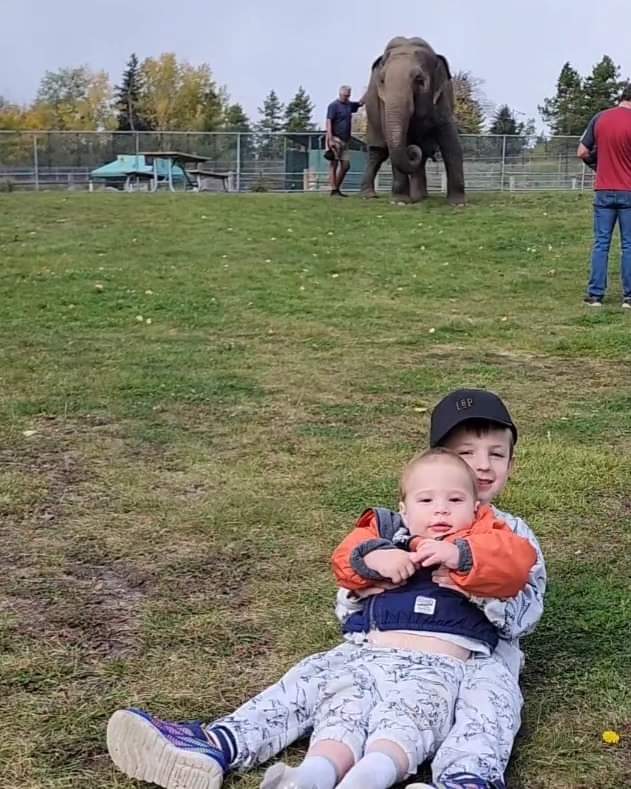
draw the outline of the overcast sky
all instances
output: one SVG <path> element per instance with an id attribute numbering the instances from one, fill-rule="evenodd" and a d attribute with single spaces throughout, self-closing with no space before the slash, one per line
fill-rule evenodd
<path id="1" fill-rule="evenodd" d="M 421 0 L 317 0 L 313 2 L 279 0 L 56 0 L 2 0 L 2 42 L 0 46 L 0 96 L 22 104 L 32 100 L 44 71 L 83 64 L 108 71 L 113 81 L 117 83 L 130 53 L 135 50 L 140 59 L 169 50 L 195 64 L 208 62 L 218 82 L 226 85 L 233 101 L 239 101 L 254 120 L 265 96 L 273 87 L 284 101 L 291 99 L 300 83 L 305 87 L 316 105 L 316 120 L 322 123 L 327 103 L 335 97 L 339 83 L 350 83 L 357 98 L 367 83 L 370 64 L 393 35 L 422 36 L 449 59 L 452 70 L 467 69 L 483 80 L 489 102 L 507 103 L 524 116 L 538 117 L 537 105 L 552 92 L 560 70 L 566 59 L 584 75 L 607 52 L 621 68 L 624 76 L 631 74 L 631 0 L 533 0 L 517 3 L 510 0 L 444 0 L 432 3 Z"/>

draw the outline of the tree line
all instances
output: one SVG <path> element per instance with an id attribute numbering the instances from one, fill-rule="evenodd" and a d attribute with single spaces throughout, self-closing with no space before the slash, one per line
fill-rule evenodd
<path id="1" fill-rule="evenodd" d="M 0 99 L 0 129 L 116 130 L 121 131 L 223 131 L 256 132 L 263 155 L 273 155 L 278 144 L 273 133 L 316 130 L 313 119 L 314 105 L 304 87 L 300 86 L 292 99 L 285 105 L 273 89 L 265 97 L 256 123 L 249 119 L 241 104 L 232 102 L 226 88 L 218 85 L 208 64 L 194 66 L 172 53 L 164 53 L 155 58 L 149 57 L 140 62 L 135 54 L 131 55 L 118 85 L 112 85 L 107 73 L 82 66 L 45 72 L 34 100 L 29 106 L 19 106 Z M 621 89 L 620 69 L 606 54 L 584 78 L 568 62 L 562 67 L 553 96 L 544 99 L 538 111 L 554 135 L 579 135 L 594 114 L 615 104 Z M 485 99 L 481 81 L 466 70 L 454 74 L 455 112 L 461 134 L 482 134 L 489 119 L 488 133 L 527 138 L 534 133 L 535 119 L 517 120 L 516 113 L 507 103 L 493 108 Z M 360 112 L 355 118 L 355 132 L 361 135 L 365 131 L 366 117 Z M 513 153 L 522 146 L 515 140 Z"/>
<path id="2" fill-rule="evenodd" d="M 218 85 L 208 64 L 194 66 L 172 53 L 164 53 L 156 58 L 147 58 L 141 63 L 135 54 L 131 55 L 118 85 L 112 85 L 106 71 L 93 71 L 87 66 L 47 71 L 41 80 L 35 100 L 29 106 L 19 106 L 0 99 L 0 129 L 31 129 L 137 131 L 232 131 L 251 132 L 304 131 L 316 128 L 312 118 L 314 106 L 305 89 L 301 85 L 290 102 L 283 104 L 273 89 L 265 99 L 257 123 L 252 123 L 239 103 L 232 102 L 226 88 Z"/>

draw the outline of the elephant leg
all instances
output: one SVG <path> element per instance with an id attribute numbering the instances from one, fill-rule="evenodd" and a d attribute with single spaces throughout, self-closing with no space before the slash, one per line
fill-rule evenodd
<path id="1" fill-rule="evenodd" d="M 438 136 L 438 141 L 447 174 L 447 199 L 452 204 L 462 206 L 465 202 L 465 193 L 463 163 L 463 153 L 462 148 L 455 124 L 449 123 L 441 127 Z"/>
<path id="2" fill-rule="evenodd" d="M 392 198 L 394 202 L 410 202 L 410 176 L 397 169 L 393 165 L 392 170 Z"/>
<path id="3" fill-rule="evenodd" d="M 376 176 L 382 164 L 388 157 L 388 153 L 387 148 L 369 146 L 369 157 L 361 184 L 360 191 L 360 195 L 365 198 L 372 198 L 377 197 L 374 184 Z"/>
<path id="4" fill-rule="evenodd" d="M 428 197 L 426 173 L 425 167 L 426 161 L 426 157 L 423 157 L 421 165 L 417 171 L 410 176 L 410 196 L 411 202 L 419 202 Z"/>

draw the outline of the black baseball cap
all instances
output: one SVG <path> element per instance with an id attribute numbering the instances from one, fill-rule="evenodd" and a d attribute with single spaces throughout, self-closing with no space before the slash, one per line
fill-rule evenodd
<path id="1" fill-rule="evenodd" d="M 469 420 L 484 420 L 495 423 L 501 426 L 510 428 L 513 436 L 513 443 L 517 442 L 518 435 L 516 427 L 505 405 L 498 395 L 488 390 L 472 389 L 459 389 L 448 394 L 436 405 L 431 414 L 430 431 L 430 447 L 437 447 L 454 428 Z"/>

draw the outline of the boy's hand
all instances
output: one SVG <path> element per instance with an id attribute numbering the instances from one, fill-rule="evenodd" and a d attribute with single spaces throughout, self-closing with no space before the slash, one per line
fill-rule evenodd
<path id="1" fill-rule="evenodd" d="M 413 554 L 410 555 L 415 563 L 423 567 L 440 564 L 451 569 L 457 569 L 460 558 L 460 553 L 458 549 L 454 544 L 442 541 L 428 539 L 423 541 Z"/>
<path id="2" fill-rule="evenodd" d="M 406 551 L 398 549 L 383 549 L 370 552 L 364 557 L 364 561 L 367 566 L 395 584 L 400 584 L 405 582 L 417 571 L 417 567 L 412 558 L 414 554 L 411 554 Z"/>

